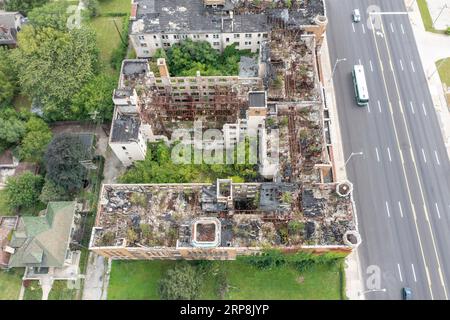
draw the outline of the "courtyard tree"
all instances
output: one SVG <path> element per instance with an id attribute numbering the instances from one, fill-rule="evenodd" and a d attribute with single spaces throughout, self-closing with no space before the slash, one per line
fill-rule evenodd
<path id="1" fill-rule="evenodd" d="M 47 171 L 47 178 L 62 188 L 67 192 L 76 192 L 82 187 L 84 178 L 86 174 L 86 169 L 81 163 L 81 161 L 85 160 L 85 154 L 83 146 L 78 137 L 70 134 L 61 134 L 53 138 L 53 139 L 48 146 L 44 157 Z"/>

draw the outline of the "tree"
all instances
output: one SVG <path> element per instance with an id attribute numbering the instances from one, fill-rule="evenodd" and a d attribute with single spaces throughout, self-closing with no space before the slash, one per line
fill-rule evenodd
<path id="1" fill-rule="evenodd" d="M 67 11 L 69 3 L 65 1 L 57 1 L 55 2 L 51 2 L 44 5 L 36 8 L 29 12 L 28 16 L 30 24 L 36 28 L 49 27 L 59 30 L 63 31 L 68 29 L 68 19 L 71 14 Z"/>
<path id="2" fill-rule="evenodd" d="M 38 162 L 41 160 L 48 144 L 52 138 L 52 133 L 50 129 L 46 123 L 42 119 L 35 117 L 31 117 L 28 121 L 25 126 L 26 130 L 26 134 L 21 143 L 19 154 L 20 158 L 27 161 Z"/>
<path id="3" fill-rule="evenodd" d="M 42 187 L 43 180 L 41 176 L 32 174 L 31 172 L 26 172 L 21 175 L 17 177 L 11 177 L 7 180 L 5 189 L 7 201 L 8 204 L 12 209 L 27 208 L 34 206 L 38 200 L 39 195 Z"/>
<path id="4" fill-rule="evenodd" d="M 194 267 L 186 263 L 178 264 L 172 269 L 168 269 L 166 276 L 159 281 L 159 291 L 161 299 L 172 300 L 192 300 L 198 297 L 201 281 L 201 277 Z"/>
<path id="5" fill-rule="evenodd" d="M 66 134 L 62 134 L 55 137 L 48 146 L 44 157 L 47 171 L 47 178 L 52 181 L 58 186 L 62 187 L 67 192 L 77 192 L 82 186 L 86 171 L 86 170 L 80 161 L 85 160 L 85 154 L 83 146 L 77 136 Z"/>
<path id="6" fill-rule="evenodd" d="M 240 57 L 244 55 L 249 56 L 253 55 L 250 50 L 236 50 L 236 44 L 227 46 L 221 55 L 206 41 L 193 41 L 188 39 L 174 45 L 166 51 L 161 49 L 156 51 L 155 58 L 167 58 L 170 73 L 175 76 L 195 76 L 197 71 L 200 71 L 202 75 L 208 76 L 219 75 L 237 75 L 239 72 L 239 65 Z"/>
<path id="7" fill-rule="evenodd" d="M 15 117 L 6 118 L 0 118 L 0 142 L 2 140 L 8 144 L 13 144 L 19 142 L 25 132 L 25 126 L 23 122 L 19 119 Z"/>
<path id="8" fill-rule="evenodd" d="M 45 204 L 51 201 L 63 201 L 68 200 L 65 190 L 61 187 L 55 184 L 53 181 L 46 179 L 40 195 L 39 198 L 40 201 Z"/>
<path id="9" fill-rule="evenodd" d="M 90 119 L 95 112 L 97 119 L 108 120 L 112 119 L 114 104 L 113 106 L 112 95 L 113 91 L 116 85 L 116 81 L 112 76 L 102 74 L 95 77 L 90 81 L 84 85 L 80 92 L 76 93 L 73 98 L 71 108 L 72 112 L 77 119 Z"/>
<path id="10" fill-rule="evenodd" d="M 0 89 L 1 87 L 0 94 L 0 107 L 6 106 L 12 102 L 16 89 L 17 83 L 17 79 L 15 69 L 11 58 L 10 57 L 10 52 L 4 48 L 0 47 Z"/>
<path id="11" fill-rule="evenodd" d="M 22 12 L 26 14 L 34 8 L 41 6 L 49 1 L 47 0 L 6 0 L 5 3 L 5 7 L 6 11 L 18 11 Z"/>
<path id="12" fill-rule="evenodd" d="M 17 66 L 18 76 L 22 91 L 31 98 L 36 98 L 43 106 L 44 116 L 49 120 L 58 120 L 71 119 L 70 103 L 73 97 L 97 72 L 98 51 L 94 32 L 88 28 L 75 29 L 65 32 L 48 27 L 36 28 L 26 25 L 18 35 L 19 41 L 19 48 L 14 51 L 13 57 Z"/>

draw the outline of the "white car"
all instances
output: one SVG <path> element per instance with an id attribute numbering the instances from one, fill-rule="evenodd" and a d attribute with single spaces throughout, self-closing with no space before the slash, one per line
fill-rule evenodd
<path id="1" fill-rule="evenodd" d="M 353 22 L 357 22 L 361 21 L 361 17 L 359 9 L 354 9 L 352 14 Z"/>

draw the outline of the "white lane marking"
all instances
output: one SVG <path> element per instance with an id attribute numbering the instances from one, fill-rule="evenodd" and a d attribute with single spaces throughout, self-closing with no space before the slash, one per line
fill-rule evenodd
<path id="1" fill-rule="evenodd" d="M 437 164 L 440 165 L 440 163 L 438 155 L 436 150 L 434 151 Z"/>
<path id="2" fill-rule="evenodd" d="M 373 73 L 373 67 L 372 62 L 373 61 L 369 60 L 370 68 Z"/>
<path id="3" fill-rule="evenodd" d="M 378 105 L 378 107 L 380 114 L 382 112 L 381 109 L 381 104 L 379 100 L 377 101 Z"/>
<path id="4" fill-rule="evenodd" d="M 413 61 L 411 59 L 411 63 L 412 71 L 415 72 L 415 69 Z"/>
<path id="5" fill-rule="evenodd" d="M 358 59 L 358 60 L 359 65 L 363 64 L 361 63 L 361 59 Z"/>
<path id="6" fill-rule="evenodd" d="M 422 103 L 422 107 L 424 115 L 427 116 L 426 107 L 425 109 L 425 105 L 426 104 Z"/>
<path id="7" fill-rule="evenodd" d="M 370 14 L 368 15 L 408 15 L 408 12 L 406 11 L 396 11 L 392 12 L 384 11 L 385 12 L 377 11 L 373 11 L 368 13 Z"/>
<path id="8" fill-rule="evenodd" d="M 405 34 L 405 32 L 402 24 L 400 24 L 401 28 L 402 34 Z"/>
<path id="9" fill-rule="evenodd" d="M 390 212 L 388 203 L 387 200 L 385 204 L 386 204 L 386 208 L 388 217 L 390 217 Z"/>
<path id="10" fill-rule="evenodd" d="M 402 282 L 403 282 L 402 274 L 401 271 L 399 263 L 398 265 L 397 263 L 399 275 L 401 283 Z"/>
<path id="11" fill-rule="evenodd" d="M 411 264 L 413 276 L 414 277 L 414 281 L 417 282 L 417 280 L 414 266 L 415 265 Z"/>
<path id="12" fill-rule="evenodd" d="M 370 105 L 368 102 L 367 107 L 369 114 L 371 112 Z"/>
<path id="13" fill-rule="evenodd" d="M 391 32 L 394 32 L 393 24 L 391 23 L 390 22 Z"/>
<path id="14" fill-rule="evenodd" d="M 398 204 L 401 217 L 402 218 L 403 218 L 403 214 L 402 207 L 400 202 L 399 200 Z"/>
<path id="15" fill-rule="evenodd" d="M 422 153 L 425 164 L 427 161 L 424 149 L 422 147 Z"/>
<path id="16" fill-rule="evenodd" d="M 352 27 L 354 33 L 355 31 L 354 22 L 353 24 L 352 22 Z"/>
<path id="17" fill-rule="evenodd" d="M 400 62 L 400 66 L 403 72 L 403 70 L 404 70 L 401 58 L 399 61 Z"/>
<path id="18" fill-rule="evenodd" d="M 365 32 L 365 28 L 364 24 L 360 24 L 362 25 L 362 30 L 364 34 Z"/>
<path id="19" fill-rule="evenodd" d="M 410 105 L 412 113 L 415 114 L 415 112 L 412 101 L 410 101 Z"/>
<path id="20" fill-rule="evenodd" d="M 391 154 L 390 151 L 389 147 L 387 147 L 388 157 L 389 157 L 389 161 L 392 162 Z"/>
<path id="21" fill-rule="evenodd" d="M 378 150 L 379 149 L 375 148 L 377 158 L 377 162 L 380 162 L 380 158 L 379 155 Z"/>
<path id="22" fill-rule="evenodd" d="M 435 203 L 436 211 L 439 219 L 441 219 L 439 208 L 437 203 Z"/>

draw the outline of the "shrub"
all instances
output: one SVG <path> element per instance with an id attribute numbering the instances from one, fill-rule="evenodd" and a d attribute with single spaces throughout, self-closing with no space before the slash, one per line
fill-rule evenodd
<path id="1" fill-rule="evenodd" d="M 198 297 L 201 284 L 201 278 L 196 269 L 187 263 L 182 263 L 167 271 L 166 276 L 159 281 L 159 291 L 161 299 L 170 300 L 192 300 Z"/>

